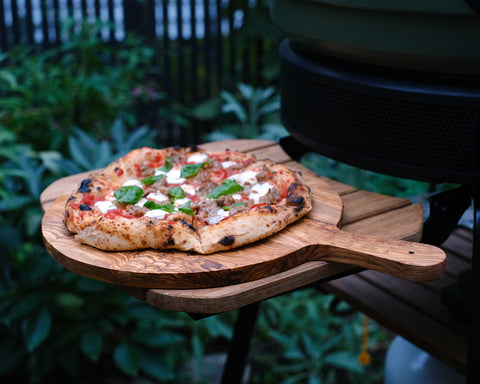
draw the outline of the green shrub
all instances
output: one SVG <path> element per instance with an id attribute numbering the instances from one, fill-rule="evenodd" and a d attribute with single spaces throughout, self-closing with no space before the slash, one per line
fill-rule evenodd
<path id="1" fill-rule="evenodd" d="M 117 46 L 108 45 L 101 40 L 99 30 L 105 25 L 85 23 L 79 26 L 71 22 L 64 27 L 67 42 L 42 52 L 30 47 L 19 47 L 0 56 L 0 124 L 26 141 L 30 142 L 35 150 L 43 150 L 47 149 L 59 150 L 66 154 L 65 143 L 75 128 L 104 135 L 109 131 L 113 122 L 121 117 L 132 128 L 137 125 L 136 110 L 139 104 L 146 104 L 144 89 L 149 86 L 153 74 L 148 70 L 154 50 L 143 44 L 139 38 L 128 35 L 125 41 Z M 152 88 L 149 99 L 162 95 Z"/>

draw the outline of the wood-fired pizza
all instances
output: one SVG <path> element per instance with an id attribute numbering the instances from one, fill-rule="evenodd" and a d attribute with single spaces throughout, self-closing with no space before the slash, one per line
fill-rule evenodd
<path id="1" fill-rule="evenodd" d="M 310 211 L 312 206 L 309 188 L 303 182 L 300 175 L 284 166 L 268 160 L 257 160 L 254 156 L 229 150 L 212 152 L 194 146 L 187 148 L 172 147 L 163 149 L 143 148 L 134 150 L 103 169 L 93 172 L 76 187 L 65 206 L 64 223 L 80 242 L 107 251 L 141 250 L 151 248 L 160 250 L 175 249 L 206 254 L 235 248 L 261 240 L 278 232 Z"/>

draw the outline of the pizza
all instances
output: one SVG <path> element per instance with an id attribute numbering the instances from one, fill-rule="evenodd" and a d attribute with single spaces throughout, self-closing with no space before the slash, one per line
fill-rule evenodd
<path id="1" fill-rule="evenodd" d="M 301 175 L 280 164 L 267 160 L 257 160 L 255 156 L 230 150 L 211 152 L 194 146 L 186 148 L 173 147 L 158 149 L 145 147 L 133 150 L 101 170 L 91 172 L 74 190 L 65 205 L 64 220 L 67 229 L 82 243 L 107 251 L 120 251 L 150 249 L 164 250 L 174 249 L 205 254 L 232 249 L 261 240 L 278 232 L 310 211 L 312 207 L 310 191 L 301 179 Z"/>

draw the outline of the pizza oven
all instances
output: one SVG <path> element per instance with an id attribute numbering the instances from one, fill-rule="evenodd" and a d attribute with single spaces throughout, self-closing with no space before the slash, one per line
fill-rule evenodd
<path id="1" fill-rule="evenodd" d="M 480 0 L 450 0 L 440 1 L 418 0 L 387 1 L 363 0 L 270 0 L 270 16 L 287 37 L 280 46 L 281 74 L 281 119 L 291 135 L 280 142 L 292 157 L 297 158 L 306 151 L 314 151 L 339 161 L 361 168 L 398 177 L 436 183 L 456 183 L 462 186 L 431 198 L 429 217 L 426 221 L 422 241 L 438 245 L 447 238 L 466 209 L 474 202 L 474 224 L 473 265 L 477 264 L 480 247 Z M 478 284 L 474 283 L 465 293 L 472 303 L 480 296 Z M 472 267 L 472 281 L 480 281 L 478 267 Z"/>
<path id="2" fill-rule="evenodd" d="M 283 122 L 295 140 L 315 151 L 343 162 L 374 171 L 399 177 L 432 182 L 450 182 L 471 185 L 480 185 L 480 16 L 464 1 L 431 2 L 427 1 L 396 1 L 376 2 L 368 0 L 292 1 L 271 1 L 271 13 L 273 20 L 286 32 L 287 38 L 280 47 L 281 69 L 281 115 Z"/>
<path id="3" fill-rule="evenodd" d="M 291 135 L 280 143 L 294 159 L 306 151 L 315 151 L 333 159 L 365 169 L 398 177 L 436 183 L 458 183 L 460 188 L 439 197 L 432 205 L 430 214 L 436 221 L 425 226 L 424 240 L 437 245 L 447 238 L 480 189 L 480 11 L 475 10 L 476 1 L 450 0 L 435 2 L 424 0 L 383 1 L 363 0 L 270 0 L 271 19 L 282 29 L 286 36 L 279 49 L 281 65 L 281 119 Z"/>

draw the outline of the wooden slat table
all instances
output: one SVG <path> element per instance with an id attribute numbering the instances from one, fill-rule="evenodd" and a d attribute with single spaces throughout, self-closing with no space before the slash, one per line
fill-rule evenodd
<path id="1" fill-rule="evenodd" d="M 438 359 L 463 374 L 467 375 L 468 347 L 468 322 L 452 312 L 444 303 L 442 297 L 443 289 L 459 284 L 459 274 L 471 267 L 472 247 L 472 230 L 464 228 L 458 228 L 441 247 L 447 252 L 447 272 L 441 279 L 426 283 L 416 283 L 378 273 L 369 270 L 324 284 L 325 289 L 373 318 L 379 323 L 408 340 Z"/>
<path id="2" fill-rule="evenodd" d="M 185 312 L 193 314 L 215 314 L 243 307 L 247 311 L 262 301 L 281 294 L 319 282 L 327 281 L 357 272 L 359 269 L 350 265 L 323 261 L 311 261 L 286 271 L 262 279 L 229 286 L 204 289 L 155 289 L 124 287 L 128 292 L 152 306 L 168 310 Z M 341 228 L 346 231 L 377 236 L 389 239 L 400 239 L 414 241 L 420 241 L 423 224 L 423 207 L 418 204 L 412 204 L 409 200 L 386 196 L 370 192 L 358 190 L 351 186 L 332 180 L 323 178 L 342 198 L 344 206 Z M 236 150 L 255 154 L 260 159 L 268 158 L 309 175 L 314 173 L 297 162 L 292 161 L 280 146 L 271 141 L 251 140 L 237 140 L 231 141 L 208 143 L 201 146 L 207 150 L 226 149 Z M 85 175 L 76 175 L 56 181 L 44 191 L 41 197 L 42 208 L 46 210 L 58 197 L 71 192 L 73 185 L 83 179 Z M 342 297 L 341 283 L 352 280 L 339 279 L 336 286 L 331 283 L 328 287 Z M 234 372 L 230 377 L 224 376 L 225 383 L 233 377 L 241 377 L 238 372 Z M 380 306 L 375 309 L 379 314 L 389 310 Z M 385 277 L 385 284 L 389 285 L 389 277 Z M 372 314 L 375 310 L 371 307 L 368 313 Z M 242 349 L 249 348 L 247 343 Z M 243 318 L 240 322 L 246 322 Z M 250 318 L 254 318 L 254 313 Z"/>

